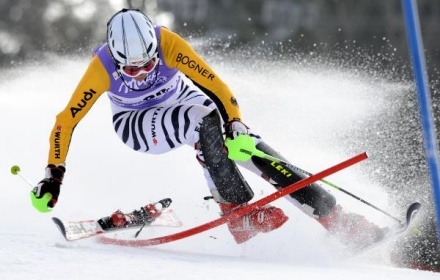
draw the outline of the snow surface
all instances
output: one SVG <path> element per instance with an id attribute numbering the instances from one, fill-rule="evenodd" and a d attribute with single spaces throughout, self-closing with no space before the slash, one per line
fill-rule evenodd
<path id="1" fill-rule="evenodd" d="M 348 257 L 343 247 L 335 241 L 314 221 L 284 200 L 273 202 L 291 217 L 285 226 L 271 233 L 259 235 L 247 243 L 240 245 L 235 244 L 225 225 L 177 242 L 147 248 L 130 248 L 97 244 L 93 239 L 69 243 L 65 242 L 49 218 L 55 216 L 65 219 L 85 219 L 105 216 L 117 209 L 131 211 L 153 201 L 166 197 L 173 197 L 173 208 L 184 223 L 183 230 L 218 217 L 218 209 L 214 202 L 202 200 L 209 193 L 192 147 L 184 147 L 167 155 L 154 156 L 137 153 L 124 146 L 113 131 L 108 99 L 103 95 L 76 129 L 71 143 L 66 175 L 58 205 L 51 214 L 40 214 L 32 208 L 29 199 L 30 186 L 18 176 L 10 175 L 10 167 L 16 164 L 21 167 L 21 174 L 34 185 L 43 178 L 47 158 L 49 134 L 57 113 L 63 109 L 87 65 L 87 59 L 56 58 L 53 64 L 31 64 L 0 73 L 0 107 L 2 136 L 0 148 L 0 171 L 2 181 L 0 227 L 0 279 L 212 279 L 351 279 L 409 279 L 440 279 L 439 274 L 392 267 L 387 250 L 378 250 L 362 256 Z M 397 92 L 406 85 L 385 82 L 379 84 L 349 71 L 290 65 L 277 73 L 273 67 L 249 65 L 242 67 L 243 62 L 238 60 L 214 65 L 217 71 L 236 93 L 246 122 L 270 144 L 297 165 L 311 172 L 317 172 L 351 157 L 339 136 L 350 130 L 354 119 L 360 123 L 378 114 L 387 107 L 386 90 Z M 379 205 L 387 206 L 388 195 L 368 180 L 361 163 L 328 178 L 328 179 Z M 363 213 L 379 224 L 385 224 L 390 221 L 359 203 L 332 191 L 344 206 Z M 255 199 L 271 193 L 273 189 L 260 179 L 244 171 L 256 194 Z M 153 237 L 176 232 L 176 228 L 148 228 L 143 231 L 142 238 Z M 351 147 L 363 153 L 362 142 L 358 147 Z M 377 87 L 381 87 L 381 95 L 376 94 Z"/>

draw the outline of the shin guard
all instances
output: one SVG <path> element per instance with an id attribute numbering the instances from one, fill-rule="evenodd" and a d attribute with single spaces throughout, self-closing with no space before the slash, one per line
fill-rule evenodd
<path id="1" fill-rule="evenodd" d="M 221 128 L 220 119 L 217 111 L 216 110 L 204 117 L 200 129 L 200 148 L 203 154 L 206 167 L 222 199 L 229 203 L 242 204 L 252 200 L 254 193 L 240 172 L 234 161 L 230 160 L 224 147 L 224 140 Z"/>
<path id="2" fill-rule="evenodd" d="M 313 215 L 317 217 L 322 217 L 328 215 L 335 205 L 336 201 L 334 197 L 319 185 L 315 184 L 314 183 L 289 195 L 302 205 L 304 204 L 314 208 Z M 252 160 L 255 165 L 264 175 L 266 177 L 276 182 L 276 188 L 283 188 L 289 185 L 297 182 L 307 177 L 307 176 L 289 167 L 282 163 L 279 163 L 253 156 Z M 267 154 L 286 161 L 285 159 L 269 146 L 263 142 L 261 142 L 255 147 Z"/>

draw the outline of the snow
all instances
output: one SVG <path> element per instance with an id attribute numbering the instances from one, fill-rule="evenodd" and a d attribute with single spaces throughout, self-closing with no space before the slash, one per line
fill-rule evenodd
<path id="1" fill-rule="evenodd" d="M 130 248 L 98 244 L 93 239 L 66 243 L 49 218 L 55 216 L 65 219 L 85 219 L 106 216 L 116 210 L 131 211 L 153 201 L 172 196 L 174 201 L 172 207 L 182 220 L 186 229 L 217 218 L 219 210 L 214 202 L 202 200 L 209 194 L 192 148 L 186 147 L 169 154 L 154 156 L 137 153 L 124 146 L 113 131 L 108 98 L 103 95 L 89 113 L 76 128 L 70 148 L 66 175 L 57 207 L 50 214 L 40 214 L 32 208 L 29 198 L 30 186 L 18 176 L 11 175 L 9 171 L 12 165 L 20 165 L 22 176 L 36 184 L 43 176 L 47 158 L 49 134 L 57 113 L 63 109 L 87 65 L 87 59 L 54 58 L 55 63 L 25 65 L 0 74 L 2 144 L 0 146 L 0 171 L 2 181 L 0 227 L 0 279 L 209 279 L 213 280 L 250 278 L 255 279 L 390 279 L 440 279 L 437 273 L 392 267 L 386 249 L 356 257 L 348 257 L 342 246 L 335 241 L 316 223 L 285 200 L 272 203 L 283 208 L 290 218 L 286 225 L 271 233 L 259 235 L 245 244 L 236 245 L 225 225 L 177 242 L 146 248 Z M 273 68 L 260 69 L 236 67 L 242 62 L 215 65 L 216 70 L 230 86 L 238 98 L 246 123 L 295 164 L 311 172 L 317 172 L 355 155 L 347 153 L 340 135 L 350 131 L 354 118 L 358 124 L 386 109 L 386 89 L 395 92 L 406 85 L 385 82 L 381 85 L 366 78 L 336 69 L 289 68 L 278 74 Z M 327 178 L 342 186 L 350 186 L 351 191 L 379 205 L 387 205 L 388 195 L 363 174 L 362 163 Z M 383 216 L 336 192 L 339 201 L 354 211 L 362 212 L 379 224 L 390 222 Z M 273 192 L 272 188 L 251 173 L 243 171 L 256 194 L 255 200 Z M 176 228 L 147 228 L 141 233 L 142 238 L 154 237 L 176 232 Z M 375 90 L 379 85 L 383 95 L 378 96 Z M 363 151 L 361 143 L 354 150 Z M 130 238 L 131 232 L 119 237 Z"/>

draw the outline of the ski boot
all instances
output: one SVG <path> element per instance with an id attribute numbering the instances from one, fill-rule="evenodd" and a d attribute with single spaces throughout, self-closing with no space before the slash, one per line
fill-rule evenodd
<path id="1" fill-rule="evenodd" d="M 329 215 L 317 219 L 319 223 L 333 235 L 342 243 L 351 249 L 356 250 L 377 242 L 383 239 L 388 228 L 381 228 L 369 221 L 363 216 L 358 214 L 345 212 L 340 205 L 336 205 Z"/>
<path id="2" fill-rule="evenodd" d="M 168 208 L 172 201 L 168 197 L 155 203 L 152 203 L 140 208 L 140 210 L 135 210 L 130 213 L 123 213 L 122 211 L 118 210 L 109 216 L 98 220 L 98 224 L 99 223 L 103 229 L 118 228 L 137 227 L 152 223 L 156 218 L 160 216 L 163 209 Z"/>
<path id="3" fill-rule="evenodd" d="M 249 213 L 232 221 L 228 222 L 228 227 L 236 242 L 238 244 L 244 243 L 261 232 L 266 233 L 281 227 L 288 219 L 282 210 L 274 206 L 266 205 L 266 206 L 256 209 Z M 238 208 L 243 205 L 233 204 L 219 203 L 220 208 L 222 211 L 223 215 L 228 213 Z"/>
<path id="4" fill-rule="evenodd" d="M 160 215 L 160 211 L 156 208 L 154 204 L 149 204 L 144 207 L 141 207 L 140 210 L 135 210 L 131 213 L 125 214 L 119 210 L 115 212 L 110 216 L 110 220 L 115 227 L 121 228 L 129 226 L 133 226 L 147 224 L 152 222 L 156 218 Z"/>

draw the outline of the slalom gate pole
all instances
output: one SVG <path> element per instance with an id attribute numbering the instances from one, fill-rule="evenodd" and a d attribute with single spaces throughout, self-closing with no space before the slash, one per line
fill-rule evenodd
<path id="1" fill-rule="evenodd" d="M 320 179 L 319 181 L 320 181 L 331 187 L 332 187 L 346 194 L 359 201 L 391 218 L 400 224 L 402 223 L 402 221 L 394 216 L 385 211 L 369 202 L 344 189 L 329 181 L 324 179 Z M 272 156 L 265 154 L 258 154 L 258 156 L 259 156 L 266 159 L 283 164 L 291 168 L 308 176 L 312 176 L 313 174 L 292 164 Z"/>
<path id="2" fill-rule="evenodd" d="M 415 0 L 402 0 L 406 31 L 409 48 L 409 52 L 413 68 L 414 79 L 415 79 L 421 119 L 424 136 L 425 151 L 429 170 L 436 211 L 437 221 L 437 236 L 440 242 L 440 185 L 439 170 L 438 147 L 436 139 L 435 127 L 431 108 L 430 89 L 427 74 L 423 43 L 420 27 L 420 22 L 418 12 L 417 4 Z"/>
<path id="3" fill-rule="evenodd" d="M 342 162 L 322 171 L 288 186 L 271 194 L 227 214 L 217 219 L 201 225 L 173 234 L 155 238 L 140 240 L 126 240 L 102 236 L 98 240 L 100 243 L 134 247 L 140 247 L 157 245 L 167 243 L 189 237 L 208 230 L 243 216 L 249 213 L 255 209 L 261 207 L 287 195 L 291 193 L 299 190 L 321 179 L 344 169 L 368 158 L 367 154 L 365 152 L 360 154 Z"/>
<path id="4" fill-rule="evenodd" d="M 248 135 L 239 135 L 233 139 L 227 138 L 225 141 L 225 145 L 228 150 L 228 155 L 230 159 L 240 161 L 246 161 L 250 160 L 252 156 L 254 156 L 269 160 L 275 162 L 283 164 L 292 169 L 309 176 L 313 174 L 278 158 L 267 154 L 262 151 L 257 149 L 255 143 L 254 139 Z M 402 224 L 402 221 L 374 205 L 338 186 L 324 179 L 318 179 L 322 182 L 350 196 L 384 214 L 389 217 L 393 219 L 400 224 Z"/>

